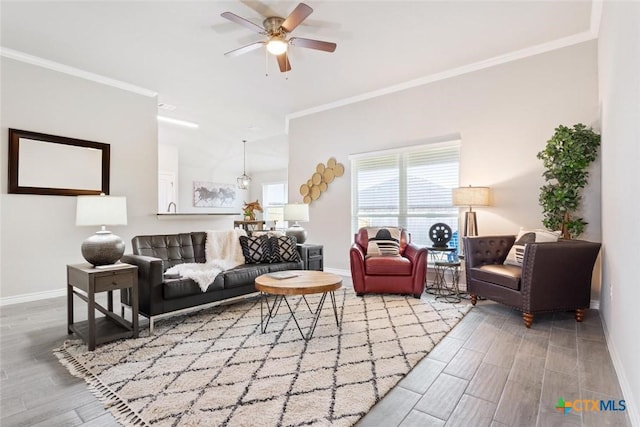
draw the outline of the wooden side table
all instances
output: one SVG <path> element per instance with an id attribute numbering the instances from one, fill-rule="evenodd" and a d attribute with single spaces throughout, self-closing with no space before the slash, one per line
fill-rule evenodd
<path id="1" fill-rule="evenodd" d="M 239 228 L 237 227 L 243 228 L 246 232 L 250 236 L 252 231 L 260 231 L 264 229 L 265 221 L 261 220 L 252 220 L 242 221 L 234 220 L 234 228 Z"/>
<path id="2" fill-rule="evenodd" d="M 138 336 L 138 279 L 137 266 L 126 264 L 118 264 L 105 268 L 94 268 L 91 264 L 86 264 L 67 265 L 68 334 L 75 333 L 86 342 L 90 352 L 98 345 L 113 340 Z M 113 312 L 113 290 L 130 289 L 132 297 L 131 309 L 132 313 L 132 321 L 130 322 Z M 82 322 L 74 323 L 74 315 L 73 311 L 74 295 L 87 302 L 88 320 Z M 108 291 L 107 309 L 95 302 L 95 294 Z M 96 309 L 105 315 L 105 317 L 96 319 L 95 314 Z"/>

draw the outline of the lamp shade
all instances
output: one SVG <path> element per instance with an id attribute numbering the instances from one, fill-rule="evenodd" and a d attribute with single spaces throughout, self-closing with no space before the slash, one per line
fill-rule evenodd
<path id="1" fill-rule="evenodd" d="M 288 221 L 305 222 L 309 222 L 309 208 L 307 204 L 287 204 L 284 208 L 284 220 Z"/>
<path id="2" fill-rule="evenodd" d="M 101 195 L 95 196 L 77 196 L 76 222 L 76 226 L 116 225 L 127 225 L 127 218 L 126 197 L 121 197 Z"/>
<path id="3" fill-rule="evenodd" d="M 267 208 L 266 216 L 266 220 L 269 221 L 283 221 L 284 217 L 283 210 L 285 209 L 282 207 L 271 207 Z"/>
<path id="4" fill-rule="evenodd" d="M 453 206 L 489 206 L 489 195 L 490 197 L 489 187 L 474 187 L 471 186 L 467 187 L 461 187 L 452 190 Z"/>

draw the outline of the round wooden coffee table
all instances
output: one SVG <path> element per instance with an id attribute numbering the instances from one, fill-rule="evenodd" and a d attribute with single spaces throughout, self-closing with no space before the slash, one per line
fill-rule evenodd
<path id="1" fill-rule="evenodd" d="M 266 330 L 270 319 L 276 315 L 280 305 L 284 301 L 303 339 L 308 340 L 312 337 L 328 293 L 331 298 L 336 324 L 339 328 L 339 323 L 334 292 L 342 287 L 342 280 L 340 276 L 320 271 L 300 270 L 289 270 L 264 274 L 255 279 L 255 288 L 261 292 L 261 329 L 263 334 Z M 291 295 L 301 295 L 309 310 L 314 316 L 312 323 L 307 334 L 304 334 L 287 299 Z M 322 293 L 316 309 L 312 310 L 304 295 Z M 275 296 L 273 303 L 269 303 L 268 298 L 269 294 Z M 263 302 L 267 307 L 267 313 L 265 317 L 263 310 Z"/>

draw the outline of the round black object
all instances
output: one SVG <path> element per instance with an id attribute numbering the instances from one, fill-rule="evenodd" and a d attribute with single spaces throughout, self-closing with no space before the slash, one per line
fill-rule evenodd
<path id="1" fill-rule="evenodd" d="M 443 223 L 436 223 L 430 228 L 429 233 L 429 238 L 433 243 L 433 247 L 447 247 L 447 243 L 451 240 L 452 236 L 452 230 L 447 224 Z"/>

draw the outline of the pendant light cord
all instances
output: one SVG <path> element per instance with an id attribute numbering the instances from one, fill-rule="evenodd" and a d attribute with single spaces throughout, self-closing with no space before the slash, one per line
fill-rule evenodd
<path id="1" fill-rule="evenodd" d="M 246 176 L 246 140 L 243 140 L 243 175 Z"/>

